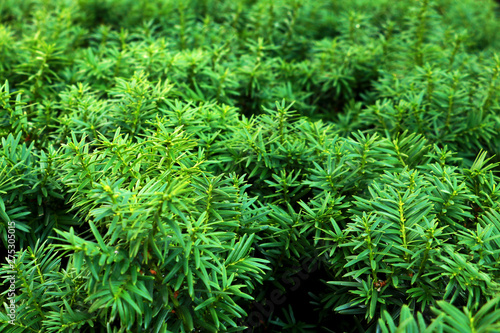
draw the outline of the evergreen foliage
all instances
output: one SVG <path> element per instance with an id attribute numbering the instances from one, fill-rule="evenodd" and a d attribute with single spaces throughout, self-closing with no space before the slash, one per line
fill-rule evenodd
<path id="1" fill-rule="evenodd" d="M 5 0 L 0 3 L 0 238 L 6 251 L 15 224 L 16 260 L 1 265 L 0 332 L 457 332 L 500 332 L 500 179 L 498 175 L 500 147 L 500 8 L 491 0 L 346 1 L 316 0 L 244 1 L 174 0 Z M 16 319 L 13 325 L 8 316 L 10 276 L 16 277 Z"/>

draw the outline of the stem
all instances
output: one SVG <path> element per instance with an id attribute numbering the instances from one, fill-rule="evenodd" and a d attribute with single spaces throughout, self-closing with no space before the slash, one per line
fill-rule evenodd
<path id="1" fill-rule="evenodd" d="M 404 212 L 403 205 L 404 207 L 404 202 L 402 202 L 400 194 L 398 194 L 399 198 L 398 206 L 398 210 L 400 215 L 400 230 L 403 240 L 403 247 L 407 250 L 408 250 L 407 237 L 406 232 L 406 228 L 405 223 L 406 219 L 404 216 Z M 406 251 L 403 256 L 405 261 L 409 263 L 408 255 Z"/>
<path id="2" fill-rule="evenodd" d="M 416 33 L 415 54 L 415 61 L 418 66 L 422 66 L 423 62 L 423 55 L 422 48 L 425 31 L 426 17 L 425 17 L 428 7 L 429 0 L 423 0 L 421 9 L 419 12 L 417 17 L 418 25 Z"/>

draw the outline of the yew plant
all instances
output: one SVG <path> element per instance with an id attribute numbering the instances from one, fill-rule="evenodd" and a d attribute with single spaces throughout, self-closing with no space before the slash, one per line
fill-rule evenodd
<path id="1" fill-rule="evenodd" d="M 0 246 L 10 253 L 0 265 L 0 332 L 500 332 L 500 326 L 500 131 L 500 9 L 493 0 L 345 1 L 308 0 L 258 1 L 4 0 L 0 4 Z"/>

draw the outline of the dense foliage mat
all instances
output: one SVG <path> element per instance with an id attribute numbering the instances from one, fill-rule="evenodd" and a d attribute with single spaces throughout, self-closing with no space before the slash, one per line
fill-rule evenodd
<path id="1" fill-rule="evenodd" d="M 500 23 L 498 5 L 488 0 L 380 0 L 188 1 L 140 0 L 5 0 L 0 2 L 0 238 L 9 255 L 1 266 L 0 332 L 500 332 L 500 179 L 497 175 L 500 149 Z M 15 321 L 8 315 L 15 304 Z"/>

